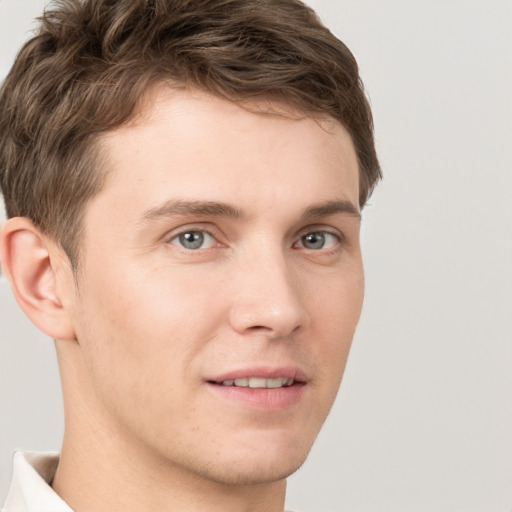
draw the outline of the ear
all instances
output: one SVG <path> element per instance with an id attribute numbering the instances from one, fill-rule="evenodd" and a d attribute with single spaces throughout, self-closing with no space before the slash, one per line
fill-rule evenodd
<path id="1" fill-rule="evenodd" d="M 41 232 L 28 218 L 14 217 L 5 222 L 0 233 L 0 257 L 2 269 L 10 283 L 15 299 L 28 318 L 44 333 L 56 340 L 76 340 L 70 312 L 64 305 L 69 302 L 65 296 L 74 291 L 74 281 L 69 260 L 55 243 Z"/>

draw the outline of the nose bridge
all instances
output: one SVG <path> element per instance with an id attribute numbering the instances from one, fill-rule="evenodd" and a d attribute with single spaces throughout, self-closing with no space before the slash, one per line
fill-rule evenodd
<path id="1" fill-rule="evenodd" d="M 275 338 L 284 337 L 300 327 L 305 325 L 307 321 L 307 315 L 300 294 L 300 283 L 295 280 L 291 259 L 280 243 L 259 244 L 258 250 L 249 250 L 239 258 L 236 278 L 233 282 L 234 286 L 230 320 L 233 327 L 238 332 L 262 334 Z"/>

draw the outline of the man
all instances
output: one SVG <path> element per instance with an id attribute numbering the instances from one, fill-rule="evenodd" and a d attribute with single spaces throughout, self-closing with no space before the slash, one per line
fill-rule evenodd
<path id="1" fill-rule="evenodd" d="M 55 340 L 62 382 L 66 422 L 60 458 L 17 453 L 13 483 L 4 510 L 133 511 L 284 511 L 286 478 L 302 464 L 335 398 L 361 308 L 363 293 L 363 273 L 359 240 L 360 212 L 380 176 L 373 138 L 372 120 L 353 55 L 318 20 L 312 11 L 298 1 L 194 0 L 67 0 L 50 7 L 43 16 L 39 33 L 23 47 L 0 93 L 0 177 L 8 218 L 2 229 L 2 266 L 20 306 L 37 327 Z"/>

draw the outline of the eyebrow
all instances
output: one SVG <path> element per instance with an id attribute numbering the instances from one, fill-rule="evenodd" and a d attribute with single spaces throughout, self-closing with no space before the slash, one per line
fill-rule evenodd
<path id="1" fill-rule="evenodd" d="M 306 209 L 302 215 L 302 219 L 306 220 L 317 217 L 323 217 L 341 213 L 350 215 L 359 219 L 361 218 L 361 214 L 358 208 L 350 201 L 343 199 L 331 201 L 311 206 Z"/>
<path id="2" fill-rule="evenodd" d="M 176 215 L 191 215 L 206 216 L 225 217 L 235 219 L 244 219 L 248 217 L 247 213 L 242 209 L 224 202 L 206 201 L 170 200 L 160 205 L 144 212 L 141 218 L 142 221 L 157 219 L 163 217 L 170 217 Z M 344 199 L 341 199 L 313 205 L 305 209 L 301 216 L 301 220 L 307 220 L 318 217 L 323 217 L 341 213 L 356 217 L 361 219 L 361 215 L 357 207 L 350 201 Z"/>
<path id="3" fill-rule="evenodd" d="M 169 200 L 161 205 L 150 209 L 144 212 L 142 216 L 142 220 L 151 220 L 163 217 L 168 217 L 176 215 L 198 215 L 224 217 L 236 219 L 244 218 L 247 216 L 244 210 L 225 203 L 210 201 Z"/>

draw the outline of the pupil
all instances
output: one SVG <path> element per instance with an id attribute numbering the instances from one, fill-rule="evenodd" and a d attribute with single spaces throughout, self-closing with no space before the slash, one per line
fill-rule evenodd
<path id="1" fill-rule="evenodd" d="M 200 248 L 204 241 L 204 235 L 199 232 L 191 232 L 180 235 L 179 239 L 182 246 L 188 249 L 196 249 Z"/>
<path id="2" fill-rule="evenodd" d="M 306 235 L 303 239 L 303 243 L 305 247 L 313 249 L 320 249 L 324 246 L 325 242 L 325 238 L 323 234 L 319 233 L 313 233 Z"/>

